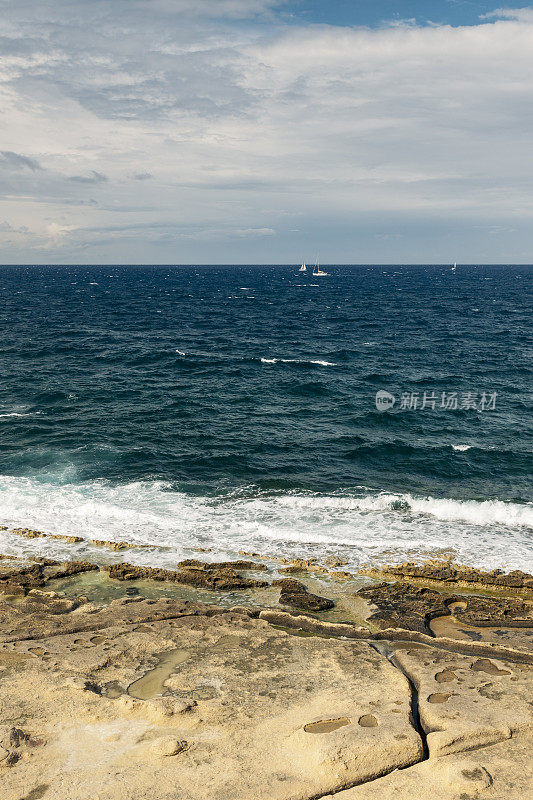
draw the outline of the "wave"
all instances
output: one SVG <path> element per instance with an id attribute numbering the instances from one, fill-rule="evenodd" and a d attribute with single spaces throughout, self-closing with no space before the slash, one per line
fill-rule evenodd
<path id="1" fill-rule="evenodd" d="M 451 553 L 458 561 L 480 567 L 524 568 L 531 556 L 530 537 L 533 526 L 533 505 L 496 500 L 481 501 L 426 497 L 356 489 L 330 494 L 295 491 L 265 492 L 251 486 L 213 497 L 188 494 L 158 480 L 115 485 L 103 482 L 64 483 L 0 475 L 0 525 L 30 527 L 48 532 L 81 536 L 87 541 L 76 546 L 76 556 L 98 560 L 115 557 L 90 546 L 90 538 L 148 544 L 154 549 L 128 552 L 128 560 L 173 568 L 178 558 L 189 557 L 192 547 L 212 548 L 213 557 L 236 557 L 239 550 L 295 557 L 324 557 L 331 554 L 343 554 L 352 570 L 368 562 L 381 563 Z M 20 537 L 0 534 L 0 551 L 12 554 L 46 554 L 59 559 L 73 558 L 73 547 L 60 541 L 44 539 L 27 540 Z"/>
<path id="2" fill-rule="evenodd" d="M 464 452 L 470 449 L 471 449 L 472 445 L 459 444 L 455 445 L 453 444 L 451 445 L 454 451 Z"/>
<path id="3" fill-rule="evenodd" d="M 336 366 L 336 364 L 325 360 L 299 359 L 271 358 L 267 358 L 261 357 L 260 360 L 263 363 L 273 364 L 278 363 L 289 363 L 306 364 L 310 364 L 324 366 Z"/>
<path id="4" fill-rule="evenodd" d="M 26 413 L 18 412 L 0 413 L 0 419 L 16 417 L 25 417 L 32 416 L 42 413 L 39 411 L 34 412 L 28 412 Z"/>
<path id="5" fill-rule="evenodd" d="M 432 497 L 418 498 L 408 494 L 400 495 L 382 494 L 375 497 L 371 497 L 360 499 L 358 507 L 362 510 L 408 510 L 414 514 L 427 515 L 434 517 L 439 520 L 453 522 L 465 522 L 475 525 L 503 525 L 509 527 L 526 527 L 533 528 L 533 504 L 520 504 L 498 500 L 477 501 L 473 500 L 457 500 L 445 498 L 441 499 Z"/>

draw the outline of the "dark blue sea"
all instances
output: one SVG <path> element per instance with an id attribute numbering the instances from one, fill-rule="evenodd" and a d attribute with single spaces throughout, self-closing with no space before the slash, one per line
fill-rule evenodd
<path id="1" fill-rule="evenodd" d="M 0 525 L 29 527 L 92 538 L 126 540 L 153 545 L 148 551 L 133 551 L 132 560 L 169 566 L 194 547 L 211 548 L 214 557 L 244 550 L 270 554 L 318 556 L 342 554 L 351 566 L 446 554 L 477 566 L 531 569 L 533 514 L 531 486 L 531 373 L 532 267 L 519 266 L 328 266 L 320 278 L 291 266 L 0 266 Z M 72 546 L 3 534 L 1 552 L 72 554 Z M 377 410 L 376 392 L 393 394 L 394 405 Z M 90 545 L 80 544 L 77 553 L 97 558 Z"/>

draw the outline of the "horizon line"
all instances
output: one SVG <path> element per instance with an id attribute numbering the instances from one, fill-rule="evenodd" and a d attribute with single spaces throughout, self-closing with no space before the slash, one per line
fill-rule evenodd
<path id="1" fill-rule="evenodd" d="M 68 263 L 26 263 L 19 262 L 15 263 L 0 263 L 0 267 L 95 267 L 237 267 L 241 266 L 260 267 L 298 267 L 303 262 L 219 262 L 179 262 L 96 262 L 78 263 L 74 262 Z M 320 266 L 339 267 L 395 267 L 399 266 L 446 267 L 451 265 L 452 261 L 436 262 L 408 262 L 404 261 L 398 262 L 335 262 L 322 262 Z M 497 266 L 506 267 L 533 266 L 533 261 L 529 262 L 457 262 L 457 267 L 468 267 Z"/>

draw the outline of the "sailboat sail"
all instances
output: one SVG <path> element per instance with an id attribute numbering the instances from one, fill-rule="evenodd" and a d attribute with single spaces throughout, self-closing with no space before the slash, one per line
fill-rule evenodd
<path id="1" fill-rule="evenodd" d="M 328 273 L 320 269 L 319 263 L 318 258 L 318 256 L 314 267 L 312 275 L 315 276 L 326 276 Z"/>

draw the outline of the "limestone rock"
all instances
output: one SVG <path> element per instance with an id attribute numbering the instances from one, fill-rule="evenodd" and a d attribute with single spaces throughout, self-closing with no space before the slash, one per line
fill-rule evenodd
<path id="1" fill-rule="evenodd" d="M 522 600 L 515 598 L 490 598 L 470 595 L 446 594 L 426 587 L 422 587 L 404 582 L 382 583 L 360 589 L 357 594 L 371 601 L 378 609 L 368 618 L 372 623 L 382 628 L 393 627 L 400 627 L 425 633 L 430 632 L 430 623 L 434 618 L 450 616 L 452 606 L 454 615 L 461 622 L 475 626 L 522 625 L 533 626 L 533 618 L 530 605 Z"/>
<path id="2" fill-rule="evenodd" d="M 113 603 L 97 615 L 86 615 L 88 625 L 98 619 L 99 628 L 70 632 L 72 614 L 56 615 L 50 638 L 40 635 L 39 646 L 51 659 L 25 658 L 0 681 L 0 701 L 13 725 L 25 730 L 28 719 L 46 745 L 35 748 L 2 776 L 2 800 L 20 800 L 20 786 L 47 785 L 46 800 L 85 800 L 101 795 L 102 799 L 185 800 L 301 800 L 417 762 L 422 753 L 421 740 L 409 721 L 409 687 L 406 678 L 365 642 L 293 637 L 261 620 L 239 614 L 221 613 L 208 616 L 210 606 L 183 602 L 180 615 L 178 604 L 142 601 L 125 605 Z M 113 700 L 105 694 L 107 685 L 130 686 L 144 676 L 145 700 L 123 695 Z M 94 683 L 100 692 L 74 689 L 66 683 L 68 675 Z M 5 642 L 4 646 L 23 651 L 35 645 L 35 640 Z M 177 663 L 171 648 L 188 655 Z M 369 728 L 359 721 L 372 717 L 376 722 Z M 177 758 L 177 742 L 188 742 Z M 77 628 L 83 623 L 84 615 L 75 615 Z M 162 618 L 161 611 L 173 607 L 173 613 Z M 27 630 L 36 624 L 26 621 Z"/>
<path id="3" fill-rule="evenodd" d="M 427 733 L 427 742 L 431 756 L 444 755 L 494 743 L 518 734 L 533 733 L 533 717 L 531 713 L 530 695 L 533 670 L 531 666 L 444 652 L 433 651 L 426 647 L 411 648 L 406 645 L 395 648 L 395 659 L 418 688 L 418 704 L 421 722 Z M 448 675 L 445 691 L 441 681 L 444 670 Z"/>
<path id="4" fill-rule="evenodd" d="M 305 591 L 282 591 L 279 600 L 280 604 L 295 607 L 295 608 L 312 612 L 319 612 L 331 609 L 335 606 L 334 601 Z"/>
<path id="5" fill-rule="evenodd" d="M 172 736 L 167 736 L 156 739 L 150 744 L 150 749 L 153 755 L 157 757 L 167 757 L 174 756 L 184 751 L 187 747 L 187 742 L 183 740 L 179 740 Z"/>
<path id="6" fill-rule="evenodd" d="M 388 565 L 378 570 L 363 570 L 362 572 L 368 574 L 377 574 L 408 579 L 422 580 L 452 584 L 471 584 L 497 588 L 507 588 L 533 590 L 533 575 L 517 570 L 506 573 L 499 569 L 486 572 L 475 568 L 455 564 L 451 561 L 431 560 L 423 564 L 419 564 L 412 562 L 406 562 L 399 565 Z"/>
<path id="7" fill-rule="evenodd" d="M 184 566 L 178 571 L 147 567 L 138 567 L 124 562 L 104 567 L 108 572 L 110 578 L 122 581 L 142 579 L 148 579 L 186 584 L 194 587 L 215 590 L 232 590 L 268 586 L 267 582 L 241 576 L 237 571 L 226 566 L 214 569 L 206 569 L 189 564 Z"/>
<path id="8" fill-rule="evenodd" d="M 416 798 L 430 798 L 436 800 L 522 800 L 530 796 L 533 783 L 533 773 L 531 757 L 532 740 L 526 737 L 508 741 L 466 753 L 431 759 L 365 784 L 323 798 L 323 800 L 412 800 Z"/>

